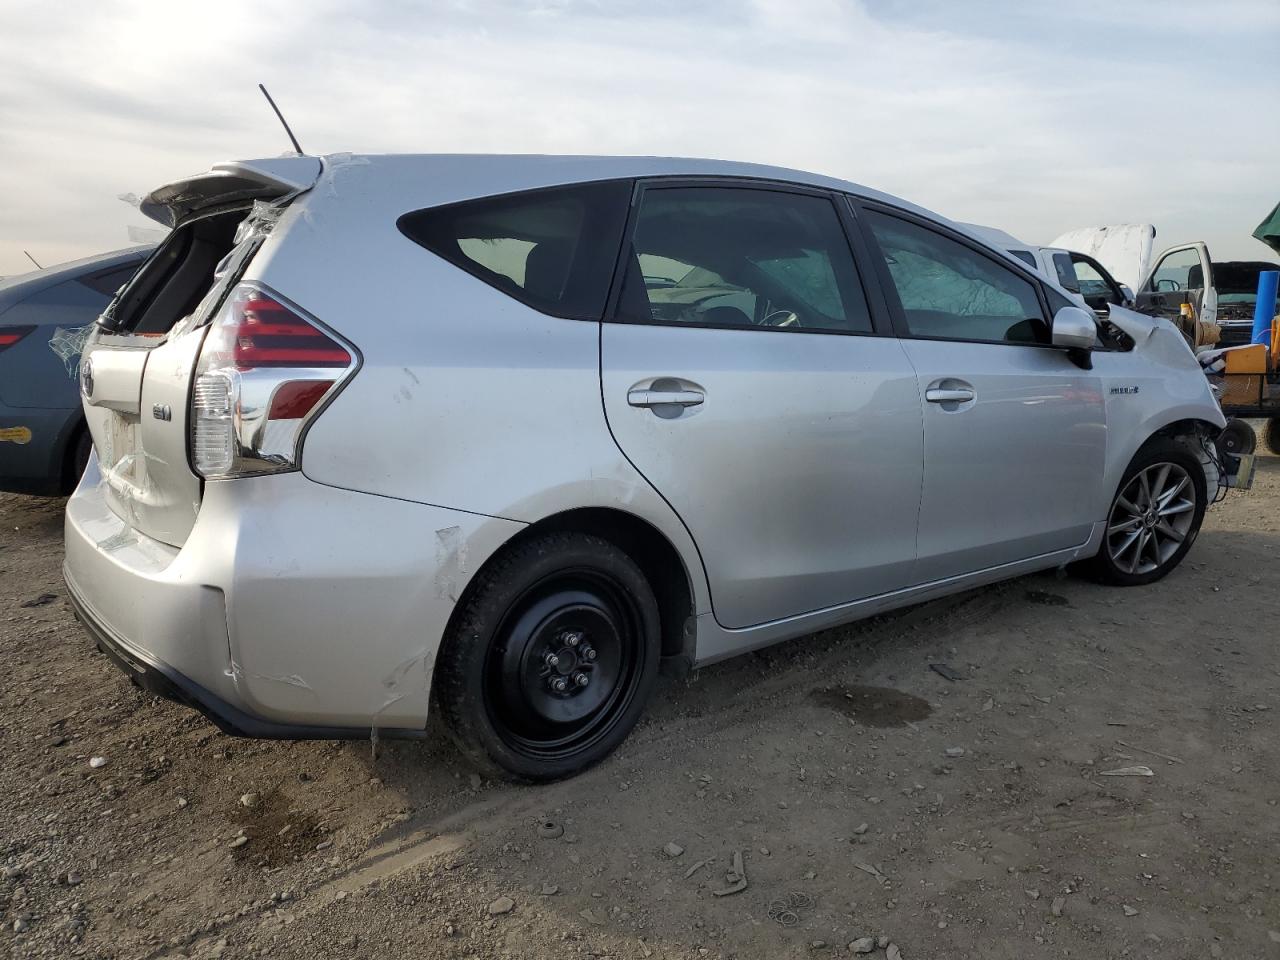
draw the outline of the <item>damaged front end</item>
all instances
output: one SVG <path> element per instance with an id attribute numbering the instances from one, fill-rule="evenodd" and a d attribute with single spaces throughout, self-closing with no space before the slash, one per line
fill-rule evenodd
<path id="1" fill-rule="evenodd" d="M 1144 376 L 1116 378 L 1109 391 L 1116 399 L 1109 408 L 1109 424 L 1119 435 L 1164 435 L 1185 444 L 1201 462 L 1212 501 L 1221 500 L 1228 489 L 1246 490 L 1253 484 L 1254 464 L 1252 455 L 1237 453 L 1224 440 L 1224 429 L 1229 425 L 1210 383 L 1182 333 L 1171 321 L 1113 305 L 1107 321 L 1130 342 L 1129 352 L 1149 369 Z M 1154 430 L 1144 427 L 1143 419 L 1163 418 L 1167 424 Z"/>

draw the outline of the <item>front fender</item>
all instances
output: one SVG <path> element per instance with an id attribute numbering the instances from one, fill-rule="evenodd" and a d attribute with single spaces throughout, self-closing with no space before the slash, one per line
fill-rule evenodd
<path id="1" fill-rule="evenodd" d="M 1135 347 L 1127 352 L 1095 352 L 1095 368 L 1101 376 L 1108 424 L 1108 444 L 1103 495 L 1098 507 L 1098 518 L 1103 517 L 1124 472 L 1138 450 L 1157 432 L 1181 421 L 1196 421 L 1218 430 L 1227 422 L 1195 357 L 1179 331 L 1165 319 L 1149 317 L 1113 305 L 1110 319 L 1134 339 Z"/>

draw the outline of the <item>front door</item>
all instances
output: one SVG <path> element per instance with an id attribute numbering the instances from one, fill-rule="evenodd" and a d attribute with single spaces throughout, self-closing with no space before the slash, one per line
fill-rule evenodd
<path id="1" fill-rule="evenodd" d="M 1217 298 L 1212 276 L 1212 263 L 1205 243 L 1194 243 L 1168 249 L 1161 253 L 1136 294 L 1136 309 L 1140 312 L 1169 319 L 1177 325 L 1192 344 L 1197 343 L 1197 331 L 1192 318 L 1207 324 L 1216 322 Z M 1184 310 L 1184 305 L 1190 305 L 1190 318 Z"/>
<path id="2" fill-rule="evenodd" d="M 793 616 L 904 587 L 911 581 L 922 470 L 922 422 L 915 376 L 899 341 L 874 329 L 865 296 L 834 201 L 825 193 L 717 182 L 643 187 L 626 248 L 627 270 L 613 321 L 602 325 L 602 394 L 609 425 L 622 451 L 677 512 L 697 543 L 708 578 L 715 617 L 725 627 L 740 628 Z"/>
<path id="3" fill-rule="evenodd" d="M 1097 490 L 1103 476 L 1106 441 L 1105 413 L 1099 377 L 1075 365 L 1064 350 L 1050 347 L 1050 325 L 1038 281 L 967 240 L 912 216 L 887 209 L 864 208 L 862 215 L 905 348 L 917 374 L 925 428 L 925 468 L 914 580 L 924 584 L 1081 545 L 1088 540 L 1099 500 Z"/>

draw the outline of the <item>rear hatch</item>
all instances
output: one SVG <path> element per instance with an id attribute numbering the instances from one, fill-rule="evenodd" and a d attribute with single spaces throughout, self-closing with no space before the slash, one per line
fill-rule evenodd
<path id="1" fill-rule="evenodd" d="M 143 212 L 174 230 L 103 313 L 83 352 L 80 371 L 83 406 L 100 463 L 105 498 L 111 509 L 139 533 L 181 547 L 194 524 L 201 500 L 202 480 L 192 469 L 189 456 L 190 395 L 193 373 L 207 329 L 205 324 L 243 272 L 284 206 L 315 183 L 322 166 L 317 158 L 297 157 L 219 165 L 207 173 L 156 189 L 142 204 Z"/>

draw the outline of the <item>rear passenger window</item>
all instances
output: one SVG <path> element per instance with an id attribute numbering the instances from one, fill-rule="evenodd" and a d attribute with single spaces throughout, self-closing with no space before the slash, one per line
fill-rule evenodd
<path id="1" fill-rule="evenodd" d="M 421 210 L 401 216 L 397 225 L 407 237 L 471 274 L 536 309 L 552 315 L 578 319 L 601 319 L 631 198 L 631 181 L 607 181 L 490 197 Z"/>
<path id="2" fill-rule="evenodd" d="M 824 197 L 768 190 L 713 186 L 704 187 L 651 187 L 643 194 L 628 258 L 628 269 L 618 309 L 619 319 L 637 322 L 832 332 L 870 332 L 872 328 L 866 302 L 847 241 L 833 203 Z"/>
<path id="3" fill-rule="evenodd" d="M 868 211 L 866 219 L 877 241 L 897 293 L 910 335 L 927 338 L 1019 343 L 1050 343 L 1050 333 L 1034 284 L 1007 267 L 957 241 L 909 221 L 875 211 Z"/>

